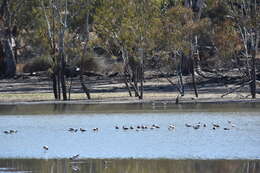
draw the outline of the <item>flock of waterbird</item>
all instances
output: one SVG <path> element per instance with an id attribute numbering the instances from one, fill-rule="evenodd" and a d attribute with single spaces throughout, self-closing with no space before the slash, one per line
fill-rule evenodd
<path id="1" fill-rule="evenodd" d="M 216 123 L 211 123 L 209 126 L 208 124 L 199 122 L 194 124 L 186 123 L 185 122 L 185 127 L 189 128 L 193 128 L 195 130 L 199 130 L 197 129 L 209 127 L 213 130 L 221 129 L 226 130 L 232 130 L 230 129 L 236 127 L 235 124 L 230 121 L 228 121 L 228 126 L 222 127 L 222 129 L 220 125 Z M 137 125 L 133 126 L 133 125 L 128 126 L 122 125 L 124 126 L 119 126 L 117 125 L 113 127 L 117 130 L 130 131 L 132 130 L 139 131 L 159 129 L 162 127 L 156 124 L 151 124 L 153 125 Z M 71 127 L 66 130 L 67 131 L 72 133 L 81 132 L 83 132 L 81 133 L 88 131 L 87 129 L 81 128 L 73 128 Z M 10 129 L 12 130 L 7 130 L 3 131 L 5 134 L 9 135 L 18 133 L 18 130 L 16 130 Z M 170 131 L 174 131 L 176 128 L 177 127 L 173 124 L 169 124 L 167 128 Z M 96 127 L 89 130 L 89 131 L 97 132 L 100 131 L 100 128 Z M 70 160 L 74 160 L 78 158 L 79 156 L 80 155 L 75 155 L 70 158 Z M 50 150 L 48 149 L 50 148 L 46 145 L 45 145 L 42 147 L 44 151 Z"/>

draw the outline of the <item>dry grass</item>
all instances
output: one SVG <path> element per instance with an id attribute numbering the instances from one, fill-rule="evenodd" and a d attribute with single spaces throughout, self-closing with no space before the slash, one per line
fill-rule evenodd
<path id="1" fill-rule="evenodd" d="M 0 96 L 0 102 L 4 103 L 11 102 L 16 102 L 37 101 L 53 101 L 54 97 L 52 93 L 1 93 Z M 209 93 L 199 94 L 199 98 L 197 100 L 195 97 L 193 93 L 194 92 L 190 92 L 185 94 L 186 95 L 180 99 L 185 101 L 200 100 L 223 100 L 232 99 L 236 100 L 243 99 L 247 98 L 248 94 L 248 93 L 231 94 L 226 97 L 222 98 L 221 97 L 222 94 L 213 93 Z M 138 101 L 139 99 L 135 97 L 129 97 L 128 93 L 126 92 L 113 92 L 109 93 L 105 92 L 107 93 L 92 93 L 91 96 L 93 101 L 105 101 L 109 102 L 118 101 Z M 144 101 L 165 100 L 170 100 L 174 101 L 179 93 L 173 92 L 148 92 L 144 93 Z M 81 93 L 74 93 L 72 94 L 71 95 L 71 100 L 86 100 L 86 98 L 85 94 Z M 258 93 L 257 97 L 259 98 L 260 96 Z"/>
<path id="2" fill-rule="evenodd" d="M 51 85 L 51 81 L 47 79 L 35 76 L 33 76 L 25 80 L 21 78 L 17 80 L 2 80 L 0 87 L 0 103 L 17 102 L 44 101 L 55 101 L 54 97 L 52 93 Z M 124 84 L 120 80 L 106 79 L 100 79 L 95 78 L 91 79 L 88 79 L 87 83 L 91 91 L 96 91 L 91 93 L 91 102 L 95 103 L 104 102 L 108 103 L 123 102 L 139 102 L 139 99 L 136 97 L 129 97 L 129 96 Z M 246 99 L 250 98 L 249 89 L 245 88 L 228 95 L 223 98 L 221 96 L 226 93 L 232 88 L 236 88 L 238 86 L 230 85 L 221 85 L 217 83 L 208 83 L 208 84 L 199 86 L 199 98 L 195 98 L 193 90 L 189 85 L 185 89 L 185 96 L 180 98 L 181 101 L 188 101 L 192 102 L 201 100 L 204 101 L 239 100 Z M 145 89 L 144 93 L 144 97 L 143 101 L 155 101 L 159 100 L 172 101 L 174 102 L 179 93 L 176 90 L 176 86 L 170 85 L 168 81 L 164 78 L 153 78 L 151 79 L 147 79 L 144 84 Z M 86 100 L 85 94 L 81 91 L 81 87 L 79 81 L 75 79 L 74 84 L 72 89 L 71 100 L 75 101 L 79 101 Z M 176 78 L 172 77 L 172 81 L 177 84 Z M 183 79 L 188 83 L 190 76 Z M 259 98 L 260 94 L 257 94 L 257 98 Z"/>

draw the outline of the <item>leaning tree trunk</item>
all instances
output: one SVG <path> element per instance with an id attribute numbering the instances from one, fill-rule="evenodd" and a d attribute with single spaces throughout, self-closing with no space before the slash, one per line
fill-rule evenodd
<path id="1" fill-rule="evenodd" d="M 87 97 L 87 99 L 91 99 L 90 92 L 89 90 L 84 83 L 84 77 L 82 73 L 83 73 L 81 70 L 80 75 L 80 81 L 82 88 L 85 93 Z"/>

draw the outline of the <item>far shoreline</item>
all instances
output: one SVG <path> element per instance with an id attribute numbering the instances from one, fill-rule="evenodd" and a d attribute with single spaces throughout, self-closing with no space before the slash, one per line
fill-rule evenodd
<path id="1" fill-rule="evenodd" d="M 104 99 L 102 100 L 95 99 L 91 100 L 70 100 L 64 101 L 52 100 L 32 101 L 34 100 L 28 101 L 14 101 L 6 102 L 0 101 L 0 106 L 3 105 L 35 105 L 56 104 L 63 104 L 82 105 L 98 105 L 125 104 L 177 104 L 175 105 L 181 104 L 179 105 L 186 104 L 219 104 L 240 103 L 246 103 L 244 104 L 251 103 L 255 103 L 260 104 L 260 98 L 252 99 L 243 99 L 235 100 L 227 98 L 228 99 L 222 99 L 224 98 L 216 99 L 217 98 L 212 99 L 199 98 L 195 99 L 180 99 L 178 104 L 175 99 L 157 99 L 129 100 L 115 100 L 113 101 Z"/>

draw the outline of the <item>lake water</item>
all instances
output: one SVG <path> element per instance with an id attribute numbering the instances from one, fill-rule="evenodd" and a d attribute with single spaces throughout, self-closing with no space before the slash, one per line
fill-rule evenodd
<path id="1" fill-rule="evenodd" d="M 68 172 L 79 169 L 84 172 L 130 172 L 175 172 L 197 172 L 206 170 L 202 172 L 231 172 L 260 171 L 260 118 L 259 104 L 236 104 L 226 105 L 217 104 L 187 105 L 177 106 L 156 103 L 152 105 L 148 104 L 142 105 L 95 105 L 91 106 L 81 105 L 21 105 L 17 106 L 7 105 L 0 106 L 0 159 L 0 172 L 26 171 L 39 172 Z M 68 158 L 79 153 L 79 159 L 73 163 Z M 3 132 L 16 129 L 18 133 L 7 134 Z M 69 128 L 78 129 L 78 132 L 69 132 Z M 85 128 L 86 132 L 81 132 L 79 128 Z M 184 124 L 188 124 L 195 127 L 188 127 Z M 213 124 L 221 126 L 213 128 Z M 151 125 L 156 125 L 161 128 L 156 128 Z M 42 149 L 46 145 L 48 150 Z M 93 128 L 99 128 L 95 132 Z M 124 131 L 123 126 L 128 129 Z M 169 127 L 174 125 L 174 128 Z"/>

